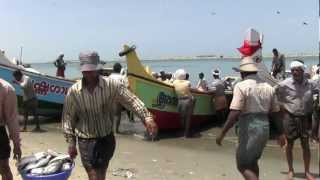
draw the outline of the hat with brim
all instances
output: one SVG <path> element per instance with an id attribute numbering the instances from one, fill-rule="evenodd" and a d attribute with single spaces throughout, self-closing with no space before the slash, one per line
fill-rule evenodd
<path id="1" fill-rule="evenodd" d="M 79 54 L 80 65 L 80 69 L 82 72 L 85 71 L 96 71 L 100 69 L 102 67 L 99 65 L 100 59 L 98 53 L 94 51 L 89 51 L 87 52 L 83 52 Z"/>
<path id="2" fill-rule="evenodd" d="M 83 72 L 84 71 L 95 71 L 99 70 L 98 65 L 90 64 L 85 64 L 80 66 L 80 70 Z"/>
<path id="3" fill-rule="evenodd" d="M 257 66 L 253 59 L 250 57 L 246 57 L 242 59 L 240 63 L 240 67 L 239 68 L 240 72 L 257 72 L 258 70 Z"/>

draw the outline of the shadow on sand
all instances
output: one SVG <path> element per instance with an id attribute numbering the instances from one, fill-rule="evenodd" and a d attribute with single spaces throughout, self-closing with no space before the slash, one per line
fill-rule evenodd
<path id="1" fill-rule="evenodd" d="M 303 179 L 305 179 L 305 173 L 303 172 L 295 172 L 294 174 L 294 178 Z M 314 173 L 310 173 L 316 178 L 319 178 L 320 176 L 320 175 Z M 283 174 L 287 175 L 287 172 L 282 171 L 281 174 Z"/>

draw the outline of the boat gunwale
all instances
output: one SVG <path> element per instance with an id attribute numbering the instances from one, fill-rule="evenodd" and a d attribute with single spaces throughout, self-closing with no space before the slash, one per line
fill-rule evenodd
<path id="1" fill-rule="evenodd" d="M 69 82 L 74 83 L 77 81 L 75 80 L 74 80 L 58 77 L 45 74 L 33 72 L 23 69 L 20 69 L 15 67 L 7 66 L 9 65 L 0 64 L 0 66 L 2 66 L 10 70 L 20 70 L 24 72 L 25 73 L 31 74 L 37 76 L 41 76 L 47 78 L 51 80 L 56 80 Z"/>
<path id="2" fill-rule="evenodd" d="M 163 82 L 157 81 L 159 80 L 149 78 L 139 75 L 138 75 L 134 73 L 128 73 L 128 76 L 134 76 L 134 77 L 142 79 L 148 81 L 164 86 L 168 87 L 169 88 L 175 88 L 171 85 L 167 84 Z M 210 96 L 216 94 L 213 92 L 205 92 L 197 91 L 197 90 L 192 88 L 191 90 L 192 94 L 204 95 L 208 95 Z M 232 92 L 226 91 L 225 92 L 226 94 L 230 94 L 231 93 L 232 95 Z"/>

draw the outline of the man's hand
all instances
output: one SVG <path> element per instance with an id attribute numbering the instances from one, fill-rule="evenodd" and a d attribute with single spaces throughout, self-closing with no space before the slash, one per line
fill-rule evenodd
<path id="1" fill-rule="evenodd" d="M 77 155 L 77 150 L 76 146 L 69 146 L 68 151 L 68 153 L 71 159 L 75 159 Z"/>
<path id="2" fill-rule="evenodd" d="M 145 123 L 147 130 L 149 133 L 151 137 L 156 137 L 158 132 L 158 127 L 154 120 L 149 120 L 145 122 Z"/>
<path id="3" fill-rule="evenodd" d="M 18 84 L 18 81 L 14 79 L 13 81 L 12 79 L 12 83 L 17 84 Z"/>
<path id="4" fill-rule="evenodd" d="M 216 144 L 220 146 L 222 145 L 222 141 L 223 141 L 225 135 L 222 133 L 220 133 L 216 139 Z"/>
<path id="5" fill-rule="evenodd" d="M 14 145 L 13 152 L 14 156 L 13 157 L 15 160 L 20 161 L 22 154 L 22 153 L 20 145 Z"/>
<path id="6" fill-rule="evenodd" d="M 281 148 L 285 148 L 287 145 L 287 140 L 284 134 L 281 135 L 277 137 L 279 138 L 277 139 L 278 143 L 279 144 Z"/>

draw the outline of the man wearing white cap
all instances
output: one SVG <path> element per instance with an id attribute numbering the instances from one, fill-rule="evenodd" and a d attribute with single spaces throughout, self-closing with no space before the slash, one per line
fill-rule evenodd
<path id="1" fill-rule="evenodd" d="M 224 122 L 225 118 L 227 103 L 227 102 L 224 91 L 225 91 L 225 88 L 224 83 L 220 78 L 220 70 L 218 69 L 212 70 L 213 80 L 209 85 L 209 91 L 213 91 L 214 93 L 214 97 L 213 99 L 214 105 L 216 112 L 217 118 L 219 122 Z"/>
<path id="2" fill-rule="evenodd" d="M 311 83 L 304 75 L 304 71 L 306 67 L 301 60 L 296 60 L 291 62 L 290 66 L 292 77 L 287 79 L 283 81 L 276 87 L 276 91 L 277 95 L 283 115 L 283 120 L 284 130 L 288 144 L 286 148 L 286 154 L 288 166 L 288 178 L 292 180 L 294 175 L 293 160 L 293 156 L 292 151 L 294 143 L 296 139 L 300 138 L 301 142 L 301 146 L 303 151 L 304 166 L 305 174 L 306 178 L 310 180 L 314 178 L 309 170 L 311 154 L 310 152 L 309 141 L 308 129 L 310 126 L 310 119 L 312 114 L 313 108 L 313 94 L 317 91 L 315 84 Z"/>
<path id="3" fill-rule="evenodd" d="M 250 57 L 246 57 L 240 61 L 240 71 L 243 81 L 236 84 L 234 89 L 232 101 L 230 107 L 230 112 L 226 122 L 220 134 L 216 139 L 216 143 L 220 146 L 224 137 L 230 128 L 239 120 L 239 143 L 236 154 L 237 168 L 246 180 L 259 180 L 259 169 L 258 162 L 269 137 L 269 113 L 275 113 L 279 111 L 279 107 L 277 104 L 277 99 L 273 87 L 258 77 L 257 73 L 258 69 L 254 60 Z M 281 134 L 282 130 L 280 121 L 277 121 L 278 132 Z M 279 135 L 281 144 L 282 146 L 284 143 L 284 137 Z"/>
<path id="4" fill-rule="evenodd" d="M 191 85 L 190 81 L 186 80 L 186 71 L 183 69 L 178 69 L 175 73 L 175 78 L 177 78 L 173 81 L 173 85 L 176 93 L 178 97 L 178 105 L 177 107 L 181 117 L 181 124 L 184 130 L 184 137 L 188 138 L 189 137 L 191 136 L 190 127 L 191 121 L 191 117 L 193 112 L 194 106 L 194 98 L 191 93 L 190 91 Z"/>
<path id="5" fill-rule="evenodd" d="M 77 140 L 82 162 L 90 180 L 104 180 L 106 175 L 106 171 L 108 167 L 109 161 L 112 157 L 115 149 L 115 139 L 113 134 L 112 121 L 113 107 L 119 103 L 136 114 L 143 122 L 151 136 L 156 135 L 157 131 L 157 126 L 154 121 L 152 115 L 145 107 L 142 101 L 140 100 L 121 83 L 119 81 L 101 76 L 99 76 L 98 69 L 98 65 L 100 60 L 97 52 L 84 52 L 79 55 L 81 69 L 83 76 L 81 80 L 77 82 L 69 89 L 65 99 L 62 120 L 62 125 L 68 144 L 69 142 L 68 152 L 71 158 L 75 158 L 77 154 L 76 144 Z"/>

